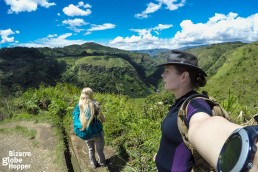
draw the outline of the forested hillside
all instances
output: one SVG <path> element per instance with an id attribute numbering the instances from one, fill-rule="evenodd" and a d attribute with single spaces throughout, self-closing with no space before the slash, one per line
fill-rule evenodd
<path id="1" fill-rule="evenodd" d="M 258 104 L 258 92 L 257 88 L 258 80 L 258 42 L 254 43 L 248 44 L 235 49 L 234 51 L 230 50 L 230 51 L 223 54 L 220 58 L 224 58 L 225 62 L 220 64 L 222 66 L 218 68 L 216 63 L 212 66 L 209 71 L 216 69 L 217 72 L 210 78 L 207 87 L 206 87 L 209 92 L 221 100 L 226 99 L 230 89 L 231 95 L 235 96 L 238 100 L 239 104 L 243 105 L 248 105 L 256 107 Z"/>
<path id="2" fill-rule="evenodd" d="M 38 87 L 42 82 L 46 85 L 54 85 L 60 80 L 62 72 L 66 71 L 66 63 L 62 62 L 58 62 L 56 59 L 47 57 L 42 54 L 38 49 L 32 48 L 28 48 L 16 47 L 14 48 L 6 48 L 0 49 L 0 95 L 10 95 L 18 91 L 23 91 L 28 88 L 34 87 Z"/>
<path id="3" fill-rule="evenodd" d="M 162 69 L 155 68 L 156 65 L 166 60 L 166 57 L 169 52 L 162 52 L 152 56 L 142 53 L 133 52 L 107 47 L 94 43 L 88 43 L 81 45 L 73 45 L 62 48 L 23 48 L 21 47 L 0 49 L 0 71 L 1 87 L 0 91 L 1 95 L 8 95 L 17 91 L 23 91 L 28 88 L 33 87 L 37 87 L 41 84 L 50 85 L 54 85 L 58 82 L 67 83 L 80 87 L 88 86 L 93 88 L 98 92 L 128 95 L 131 97 L 144 97 L 156 91 L 156 89 L 162 90 L 161 79 Z M 204 69 L 208 75 L 208 85 L 204 89 L 208 91 L 222 102 L 228 96 L 230 91 L 232 95 L 239 99 L 239 103 L 244 104 L 256 103 L 258 91 L 254 89 L 257 82 L 257 60 L 258 48 L 257 43 L 247 44 L 239 42 L 225 43 L 186 49 L 198 57 L 200 67 Z"/>
<path id="4" fill-rule="evenodd" d="M 0 50 L 0 63 L 1 95 L 7 95 L 17 91 L 23 91 L 30 87 L 38 87 L 41 83 L 47 85 L 54 85 L 58 82 L 69 83 L 79 87 L 89 86 L 94 88 L 96 91 L 101 92 L 114 93 L 127 95 L 134 97 L 145 96 L 153 92 L 154 88 L 148 80 L 148 76 L 154 71 L 156 63 L 146 54 L 129 52 L 129 51 L 120 50 L 93 43 L 88 43 L 81 45 L 73 45 L 62 48 L 26 48 L 22 47 L 10 48 L 4 48 Z"/>
<path id="5" fill-rule="evenodd" d="M 188 49 L 189 52 L 196 55 L 197 56 L 199 60 L 199 64 L 207 73 L 209 77 L 210 77 L 216 73 L 217 71 L 224 63 L 229 54 L 230 54 L 235 51 L 238 47 L 244 46 L 246 44 L 239 42 L 234 42 L 232 43 L 227 43 L 215 44 L 207 46 L 205 46 L 197 48 Z"/>

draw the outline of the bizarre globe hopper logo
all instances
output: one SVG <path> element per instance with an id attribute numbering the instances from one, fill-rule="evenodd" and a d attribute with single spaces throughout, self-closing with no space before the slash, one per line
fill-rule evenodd
<path id="1" fill-rule="evenodd" d="M 31 152 L 17 152 L 14 150 L 10 151 L 9 152 L 9 153 L 7 157 L 2 158 L 2 164 L 3 166 L 7 166 L 10 170 L 26 170 L 31 168 L 31 164 L 24 164 L 23 159 L 25 157 L 27 157 L 32 156 Z"/>

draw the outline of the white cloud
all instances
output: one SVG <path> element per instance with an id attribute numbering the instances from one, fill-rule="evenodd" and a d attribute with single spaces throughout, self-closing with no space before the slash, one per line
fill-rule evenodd
<path id="1" fill-rule="evenodd" d="M 82 2 L 81 0 L 78 4 L 80 7 L 89 8 L 93 7 L 89 4 L 84 4 L 83 0 Z"/>
<path id="2" fill-rule="evenodd" d="M 63 24 L 66 24 L 70 26 L 68 28 L 74 31 L 75 32 L 79 32 L 85 29 L 79 29 L 78 27 L 89 24 L 87 23 L 82 19 L 78 18 L 74 18 L 76 19 L 70 19 L 62 21 Z"/>
<path id="3" fill-rule="evenodd" d="M 79 45 L 84 43 L 87 41 L 81 40 L 72 40 L 66 39 L 74 35 L 71 33 L 66 33 L 64 34 L 59 36 L 55 34 L 53 35 L 48 35 L 47 37 L 37 40 L 33 41 L 29 43 L 24 43 L 16 44 L 16 46 L 34 47 L 52 47 L 50 48 L 58 47 L 62 47 L 74 44 L 79 44 Z"/>
<path id="4" fill-rule="evenodd" d="M 162 31 L 160 30 L 168 29 L 174 26 L 171 24 L 159 24 L 159 25 L 153 28 L 153 30 Z"/>
<path id="5" fill-rule="evenodd" d="M 171 42 L 179 42 L 183 45 L 188 44 L 200 44 L 198 45 L 206 44 L 224 42 L 235 41 L 250 42 L 258 40 L 258 13 L 257 13 L 246 18 L 238 17 L 238 14 L 232 12 L 227 15 L 221 14 L 217 14 L 209 19 L 207 23 L 198 23 L 194 24 L 191 20 L 185 20 L 181 22 L 180 27 L 181 25 L 182 30 L 177 32 Z"/>
<path id="6" fill-rule="evenodd" d="M 141 18 L 139 19 L 144 18 L 148 18 L 148 14 L 153 13 L 160 9 L 162 4 L 155 4 L 151 2 L 152 3 L 148 3 L 147 6 L 147 8 L 142 12 L 135 15 L 136 18 Z"/>
<path id="7" fill-rule="evenodd" d="M 85 20 L 78 18 L 74 18 L 76 19 L 71 19 L 65 20 L 61 23 L 66 24 L 67 24 L 71 26 L 80 26 L 88 24 L 84 21 Z"/>
<path id="8" fill-rule="evenodd" d="M 72 33 L 66 33 L 57 37 L 59 39 L 65 39 L 73 35 Z"/>
<path id="9" fill-rule="evenodd" d="M 150 35 L 150 33 L 152 29 L 129 29 L 132 31 L 137 32 L 140 36 L 149 35 Z"/>
<path id="10" fill-rule="evenodd" d="M 109 45 L 112 46 L 122 49 L 132 50 L 141 49 L 163 48 L 169 40 L 170 39 L 161 39 L 156 36 L 152 35 L 153 30 L 156 34 L 159 34 L 158 30 L 159 31 L 173 27 L 171 26 L 173 25 L 165 24 L 159 24 L 159 25 L 153 28 L 145 29 L 129 29 L 132 31 L 138 33 L 138 35 L 131 35 L 133 36 L 122 38 L 124 37 L 119 36 L 117 37 L 113 40 L 109 42 Z"/>
<path id="11" fill-rule="evenodd" d="M 93 12 L 88 8 L 91 8 L 91 5 L 87 4 L 85 4 L 81 1 L 82 2 L 79 2 L 77 6 L 76 6 L 72 4 L 71 4 L 68 6 L 63 8 L 63 12 L 68 16 L 72 16 L 70 17 L 77 16 L 87 16 L 91 14 Z M 80 8 L 79 7 L 85 8 L 85 10 Z"/>
<path id="12" fill-rule="evenodd" d="M 38 7 L 39 6 L 43 7 L 48 8 L 57 4 L 53 3 L 49 3 L 48 0 L 4 0 L 6 4 L 11 6 L 9 10 L 8 11 L 9 14 L 13 13 L 26 12 L 36 11 Z"/>
<path id="13" fill-rule="evenodd" d="M 62 14 L 58 13 L 57 12 L 57 16 L 60 16 Z"/>
<path id="14" fill-rule="evenodd" d="M 103 30 L 112 29 L 116 27 L 116 25 L 109 23 L 103 23 L 105 24 L 99 25 L 92 24 L 90 30 L 89 28 L 85 34 L 86 35 L 90 34 L 94 31 L 98 31 Z"/>
<path id="15" fill-rule="evenodd" d="M 183 7 L 186 1 L 187 0 L 181 0 L 178 4 L 177 1 L 179 0 L 158 0 L 158 2 L 163 4 L 167 7 L 165 8 L 171 11 L 176 10 L 181 7 Z"/>
<path id="16" fill-rule="evenodd" d="M 136 32 L 140 35 L 138 36 L 151 35 L 151 32 L 154 31 L 158 36 L 159 34 L 158 30 L 159 31 L 160 31 L 171 28 L 172 27 L 174 26 L 170 24 L 157 24 L 159 25 L 153 28 L 145 29 L 130 29 L 131 31 Z"/>
<path id="17" fill-rule="evenodd" d="M 165 5 L 167 9 L 171 11 L 176 10 L 181 7 L 183 7 L 186 1 L 187 0 L 181 0 L 178 4 L 177 1 L 179 0 L 157 0 L 158 4 L 153 3 L 151 2 L 147 4 L 147 8 L 143 11 L 142 12 L 135 15 L 135 17 L 140 19 L 147 18 L 148 18 L 148 15 L 157 11 L 163 6 L 161 5 Z"/>
<path id="18" fill-rule="evenodd" d="M 231 12 L 227 15 L 223 14 L 216 14 L 212 17 L 208 19 L 207 23 L 194 23 L 190 20 L 183 20 L 180 24 L 181 30 L 176 33 L 173 38 L 162 39 L 152 35 L 152 31 L 155 32 L 167 28 L 172 27 L 172 25 L 159 25 L 153 28 L 149 29 L 131 29 L 131 31 L 137 32 L 139 35 L 135 35 L 124 37 L 119 36 L 109 42 L 109 45 L 118 48 L 131 50 L 134 49 L 165 48 L 175 49 L 187 46 L 191 46 L 204 45 L 215 43 L 236 41 L 249 42 L 258 41 L 258 13 L 252 15 L 245 18 L 237 16 L 239 15 Z"/>
<path id="19" fill-rule="evenodd" d="M 148 35 L 144 35 L 138 36 L 133 35 L 130 37 L 126 37 L 124 38 L 119 36 L 117 37 L 113 40 L 109 42 L 109 46 L 116 47 L 121 49 L 132 50 L 149 49 L 158 48 L 162 45 L 164 45 L 164 42 L 168 42 L 166 40 L 160 39 L 157 37 L 150 34 L 146 34 Z"/>
<path id="20" fill-rule="evenodd" d="M 0 30 L 0 34 L 1 40 L 0 44 L 9 43 L 14 42 L 14 37 L 10 37 L 10 35 L 17 34 L 21 33 L 18 31 L 18 30 L 14 32 L 14 30 L 13 32 L 10 28 L 5 30 Z"/>
<path id="21" fill-rule="evenodd" d="M 59 36 L 56 34 L 50 34 L 46 37 L 51 38 Z"/>

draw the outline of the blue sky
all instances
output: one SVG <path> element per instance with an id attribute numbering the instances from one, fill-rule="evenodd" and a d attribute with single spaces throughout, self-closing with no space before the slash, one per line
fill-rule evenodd
<path id="1" fill-rule="evenodd" d="M 5 47 L 21 46 L 34 47 L 61 47 L 73 44 L 82 44 L 88 42 L 95 42 L 104 45 L 129 50 L 133 50 L 159 48 L 165 48 L 174 49 L 189 46 L 193 46 L 224 42 L 236 41 L 251 42 L 258 41 L 258 0 L 148 0 L 71 0 L 0 0 L 0 48 Z"/>

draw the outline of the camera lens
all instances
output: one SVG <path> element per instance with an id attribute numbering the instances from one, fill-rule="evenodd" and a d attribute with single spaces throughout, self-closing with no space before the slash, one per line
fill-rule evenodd
<path id="1" fill-rule="evenodd" d="M 220 171 L 224 172 L 228 172 L 232 170 L 236 164 L 240 156 L 242 145 L 242 141 L 240 136 L 236 135 L 234 136 L 233 136 L 229 139 L 227 141 L 224 145 L 222 149 L 219 161 Z"/>

